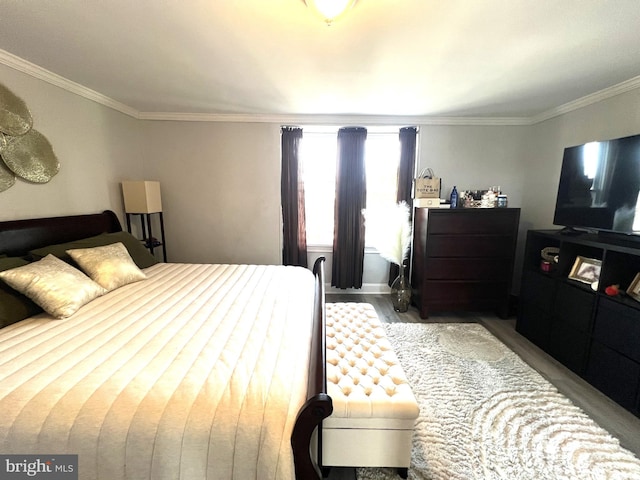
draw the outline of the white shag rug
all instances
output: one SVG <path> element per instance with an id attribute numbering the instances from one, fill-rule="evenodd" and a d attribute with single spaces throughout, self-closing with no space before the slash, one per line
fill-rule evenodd
<path id="1" fill-rule="evenodd" d="M 385 328 L 420 406 L 421 413 L 416 423 L 409 476 L 410 480 L 640 480 L 640 461 L 630 452 L 621 447 L 618 442 L 482 326 L 475 324 L 384 324 Z M 394 480 L 399 478 L 394 469 L 358 468 L 356 472 L 358 480 Z"/>

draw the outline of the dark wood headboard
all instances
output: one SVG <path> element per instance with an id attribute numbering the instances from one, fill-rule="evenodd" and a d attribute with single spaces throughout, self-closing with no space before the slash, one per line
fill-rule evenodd
<path id="1" fill-rule="evenodd" d="M 101 234 L 122 231 L 121 223 L 113 211 L 107 210 L 101 213 L 95 214 L 41 218 L 0 222 L 0 253 L 9 256 L 24 256 L 30 250 L 50 245 L 68 242 Z"/>

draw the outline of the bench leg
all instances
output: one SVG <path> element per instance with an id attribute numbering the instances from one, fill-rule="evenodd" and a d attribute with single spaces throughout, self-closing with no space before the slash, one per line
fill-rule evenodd
<path id="1" fill-rule="evenodd" d="M 397 472 L 399 476 L 403 479 L 407 479 L 408 477 L 408 468 L 397 468 Z"/>

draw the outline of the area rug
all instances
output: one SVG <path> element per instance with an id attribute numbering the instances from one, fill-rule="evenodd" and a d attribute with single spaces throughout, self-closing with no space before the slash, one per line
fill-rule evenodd
<path id="1" fill-rule="evenodd" d="M 520 480 L 597 480 L 610 479 L 640 480 L 640 461 L 630 452 L 621 447 L 618 442 L 482 326 L 475 324 L 385 324 L 388 336 L 396 351 L 420 406 L 421 414 L 416 424 L 409 475 L 410 480 L 492 480 L 497 479 Z M 394 469 L 359 468 L 356 472 L 358 480 L 394 480 L 399 478 Z"/>

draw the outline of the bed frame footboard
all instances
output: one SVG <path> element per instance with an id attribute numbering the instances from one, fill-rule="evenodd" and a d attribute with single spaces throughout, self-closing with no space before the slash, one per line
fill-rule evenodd
<path id="1" fill-rule="evenodd" d="M 316 461 L 312 456 L 311 443 L 314 430 L 321 425 L 322 420 L 330 415 L 333 410 L 332 400 L 327 393 L 326 374 L 326 316 L 324 274 L 324 256 L 316 260 L 313 269 L 315 277 L 315 297 L 313 327 L 307 395 L 307 400 L 298 413 L 292 434 L 291 441 L 294 458 L 296 479 L 301 480 L 321 479 L 321 465 L 317 465 L 321 460 L 322 431 L 319 427 L 317 433 L 318 455 Z"/>

